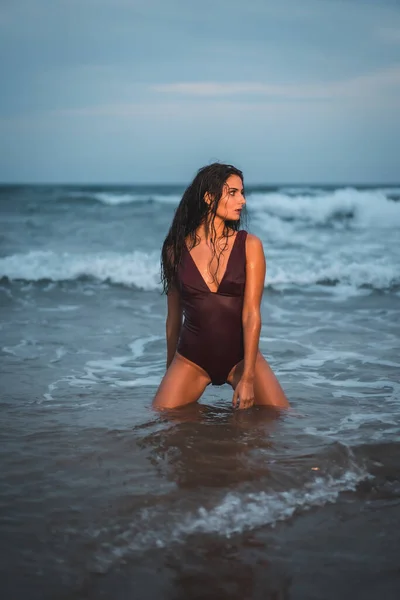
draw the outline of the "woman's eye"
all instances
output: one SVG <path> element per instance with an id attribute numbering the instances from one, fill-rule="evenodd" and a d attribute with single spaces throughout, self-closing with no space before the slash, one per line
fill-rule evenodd
<path id="1" fill-rule="evenodd" d="M 231 191 L 230 192 L 231 197 L 232 196 L 235 195 L 235 191 L 233 190 Z"/>

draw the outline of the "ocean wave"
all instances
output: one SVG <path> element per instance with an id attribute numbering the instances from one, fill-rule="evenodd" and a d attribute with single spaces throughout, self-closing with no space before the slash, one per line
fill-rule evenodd
<path id="1" fill-rule="evenodd" d="M 359 189 L 350 187 L 331 190 L 326 190 L 318 188 L 287 188 L 283 187 L 275 191 L 268 191 L 262 192 L 249 190 L 247 197 L 247 207 L 249 211 L 277 218 L 283 221 L 291 221 L 314 226 L 332 226 L 339 224 L 345 224 L 357 227 L 388 228 L 400 226 L 400 202 L 396 202 L 400 192 L 400 188 Z M 161 193 L 157 191 L 134 191 L 129 189 L 104 191 L 82 190 L 72 191 L 62 197 L 72 201 L 81 202 L 96 202 L 112 207 L 137 203 L 156 203 L 177 206 L 181 198 L 181 193 Z"/>
<path id="2" fill-rule="evenodd" d="M 291 261 L 283 267 L 275 265 L 271 267 L 269 275 L 267 273 L 266 285 L 278 289 L 286 289 L 293 286 L 300 287 L 306 287 L 312 285 L 318 285 L 327 288 L 343 287 L 356 289 L 368 289 L 384 291 L 397 290 L 400 284 L 400 271 L 397 266 L 385 264 L 385 258 L 366 260 L 362 263 L 350 262 L 344 257 L 335 257 L 335 262 L 326 261 L 325 265 L 316 261 L 313 266 L 308 260 L 305 264 Z"/>
<path id="3" fill-rule="evenodd" d="M 100 545 L 96 554 L 96 570 L 106 571 L 114 561 L 133 552 L 147 550 L 155 547 L 164 548 L 174 544 L 180 544 L 193 534 L 216 534 L 224 539 L 266 526 L 273 527 L 280 522 L 289 520 L 295 515 L 317 507 L 336 502 L 341 493 L 356 491 L 360 483 L 372 479 L 366 468 L 357 462 L 351 450 L 343 445 L 344 454 L 342 467 L 335 466 L 336 473 L 332 473 L 327 464 L 325 473 L 316 475 L 310 470 L 311 476 L 304 483 L 286 490 L 257 490 L 253 492 L 228 492 L 219 500 L 214 501 L 204 498 L 204 506 L 200 504 L 197 510 L 184 510 L 181 503 L 176 510 L 173 498 L 165 498 L 163 512 L 157 507 L 143 508 L 136 519 L 121 531 L 115 532 L 112 544 L 108 538 L 106 543 Z M 169 520 L 165 521 L 165 510 L 168 510 Z M 171 503 L 169 510 L 165 508 L 165 503 Z"/>
<path id="4" fill-rule="evenodd" d="M 25 254 L 15 254 L 0 259 L 0 277 L 11 281 L 22 280 L 31 282 L 50 281 L 59 282 L 89 278 L 102 282 L 133 287 L 147 291 L 160 289 L 160 262 L 158 253 L 138 251 L 123 254 L 110 252 L 89 254 L 58 253 L 50 251 L 31 251 Z M 268 271 L 265 285 L 270 288 L 279 290 L 294 287 L 307 287 L 311 285 L 318 285 L 327 288 L 343 287 L 347 290 L 371 289 L 385 291 L 396 290 L 400 285 L 400 273 L 397 267 L 385 264 L 384 259 L 369 260 L 362 263 L 348 263 L 344 258 L 336 257 L 336 263 L 323 265 L 315 262 L 314 266 L 304 262 L 281 264 L 274 263 Z"/>
<path id="5" fill-rule="evenodd" d="M 317 196 L 326 194 L 326 189 L 320 187 L 298 186 L 281 186 L 277 191 L 282 194 L 292 196 L 299 196 L 297 195 L 306 196 L 310 196 L 314 197 Z"/>
<path id="6" fill-rule="evenodd" d="M 124 191 L 125 192 L 93 192 L 82 190 L 83 191 L 71 192 L 68 194 L 67 198 L 78 202 L 81 201 L 94 201 L 109 206 L 115 206 L 136 203 L 151 203 L 155 202 L 163 204 L 167 204 L 178 205 L 180 198 L 180 196 L 173 194 L 141 193 L 143 194 Z"/>
<path id="7" fill-rule="evenodd" d="M 0 277 L 5 277 L 10 280 L 20 280 L 36 282 L 49 281 L 59 282 L 87 278 L 92 278 L 99 281 L 135 287 L 144 290 L 156 290 L 160 284 L 160 269 L 158 256 L 140 251 L 125 254 L 111 253 L 84 254 L 58 253 L 51 251 L 31 251 L 26 254 L 17 254 L 0 259 Z"/>
<path id="8" fill-rule="evenodd" d="M 400 421 L 398 406 L 390 412 L 351 413 L 340 419 L 340 422 L 334 426 L 323 428 L 310 426 L 305 428 L 305 433 L 334 439 L 336 440 L 341 439 L 347 442 L 357 443 L 360 439 L 359 434 L 360 430 L 369 430 L 369 439 L 374 442 L 385 439 L 386 440 L 390 437 L 395 439 L 398 438 Z M 368 386 L 364 381 L 361 385 Z"/>
<path id="9" fill-rule="evenodd" d="M 317 226 L 327 226 L 339 223 L 346 223 L 358 228 L 391 228 L 400 226 L 400 203 L 392 200 L 384 190 L 358 190 L 354 188 L 344 188 L 317 196 L 301 195 L 289 195 L 281 193 L 252 193 L 248 198 L 248 207 L 259 214 L 268 215 L 286 221 L 294 221 L 300 223 Z"/>
<path id="10" fill-rule="evenodd" d="M 348 491 L 354 491 L 359 483 L 369 476 L 365 470 L 354 465 L 337 478 L 329 475 L 316 477 L 313 481 L 306 483 L 302 489 L 290 489 L 286 491 L 269 493 L 264 491 L 245 494 L 233 493 L 228 493 L 219 505 L 209 510 L 200 507 L 197 514 L 186 519 L 177 529 L 178 534 L 191 534 L 197 532 L 210 533 L 215 532 L 227 537 L 266 525 L 274 526 L 278 522 L 291 518 L 296 512 L 335 502 L 341 492 Z"/>

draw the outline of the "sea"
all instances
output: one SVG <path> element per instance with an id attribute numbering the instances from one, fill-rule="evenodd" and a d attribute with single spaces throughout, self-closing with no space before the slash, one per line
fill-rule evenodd
<path id="1" fill-rule="evenodd" d="M 105 599 L 120 600 L 236 599 L 345 600 L 353 598 L 399 600 L 400 589 L 400 186 L 247 186 L 246 228 L 263 241 L 267 267 L 263 298 L 260 349 L 279 380 L 292 406 L 285 414 L 258 407 L 245 411 L 232 409 L 232 388 L 209 386 L 198 403 L 166 414 L 153 411 L 150 404 L 166 369 L 165 325 L 166 299 L 160 284 L 160 249 L 185 186 L 39 185 L 4 185 L 0 187 L 0 465 L 0 595 L 3 600 Z"/>

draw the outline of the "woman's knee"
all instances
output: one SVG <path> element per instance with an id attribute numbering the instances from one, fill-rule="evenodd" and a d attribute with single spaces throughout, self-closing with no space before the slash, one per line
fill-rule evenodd
<path id="1" fill-rule="evenodd" d="M 152 407 L 154 410 L 161 411 L 175 408 L 180 405 L 178 404 L 180 403 L 176 404 L 171 398 L 166 397 L 162 397 L 162 395 L 155 394 L 157 395 L 154 398 L 152 403 Z"/>
<path id="2" fill-rule="evenodd" d="M 157 410 L 161 410 L 177 408 L 194 402 L 198 400 L 204 391 L 209 382 L 208 378 L 199 373 L 178 356 L 176 356 L 160 384 L 152 404 L 153 408 Z"/>
<path id="3" fill-rule="evenodd" d="M 288 408 L 289 404 L 288 400 L 277 378 L 266 360 L 260 352 L 259 352 L 256 363 L 255 380 L 255 388 L 256 404 L 261 404 L 274 406 L 280 408 Z"/>
<path id="4" fill-rule="evenodd" d="M 157 393 L 153 400 L 152 404 L 152 408 L 159 411 L 178 408 L 188 405 L 197 401 L 201 395 L 202 391 L 198 394 L 184 393 L 177 393 L 176 391 L 167 389 L 162 391 L 161 393 Z"/>

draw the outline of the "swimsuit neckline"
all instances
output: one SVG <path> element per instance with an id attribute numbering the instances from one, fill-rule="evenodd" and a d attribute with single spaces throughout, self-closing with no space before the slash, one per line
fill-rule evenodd
<path id="1" fill-rule="evenodd" d="M 234 241 L 227 261 L 225 270 L 217 288 L 214 292 L 209 287 L 201 273 L 185 242 L 184 246 L 191 259 L 192 262 L 202 282 L 207 289 L 209 293 L 214 294 L 218 294 L 225 277 L 227 273 L 229 267 L 232 254 L 234 250 L 237 239 L 239 235 L 240 231 L 238 230 Z"/>

